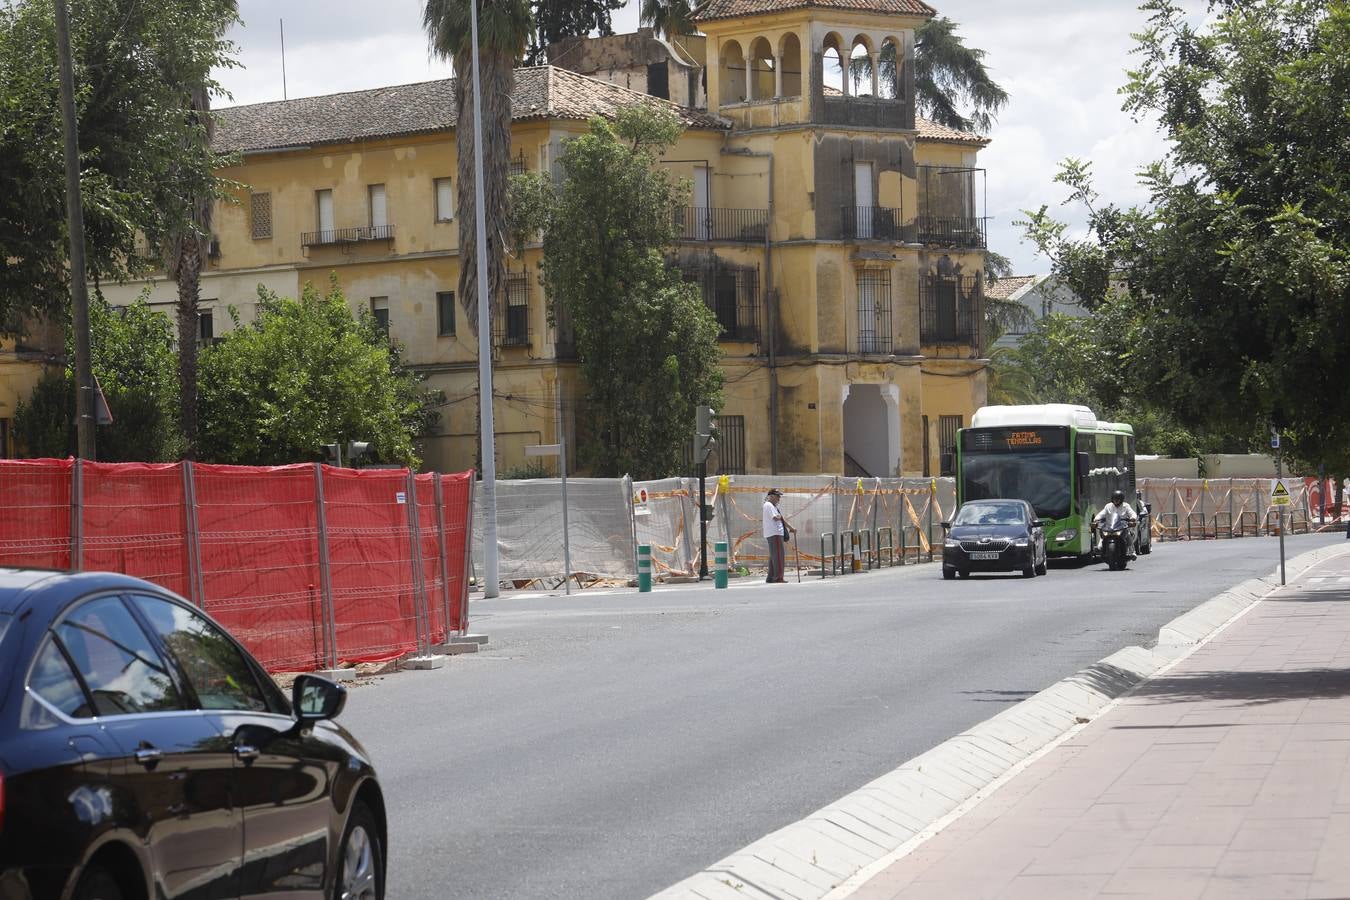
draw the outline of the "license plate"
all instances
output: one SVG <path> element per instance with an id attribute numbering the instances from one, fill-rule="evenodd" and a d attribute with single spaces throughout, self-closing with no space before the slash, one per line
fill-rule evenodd
<path id="1" fill-rule="evenodd" d="M 996 551 L 980 551 L 978 552 L 971 552 L 969 555 L 970 559 L 975 560 L 996 560 L 1000 557 L 1000 553 Z"/>

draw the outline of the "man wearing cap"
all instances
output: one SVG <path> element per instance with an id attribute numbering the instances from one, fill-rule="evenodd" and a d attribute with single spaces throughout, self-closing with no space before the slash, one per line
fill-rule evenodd
<path id="1" fill-rule="evenodd" d="M 763 505 L 763 533 L 768 545 L 769 559 L 768 583 L 784 583 L 785 556 L 784 537 L 787 529 L 795 533 L 795 529 L 786 522 L 778 508 L 782 493 L 775 487 L 768 491 L 766 500 Z"/>

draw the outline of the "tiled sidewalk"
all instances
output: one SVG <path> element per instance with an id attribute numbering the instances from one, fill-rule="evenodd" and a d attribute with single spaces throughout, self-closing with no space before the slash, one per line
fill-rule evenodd
<path id="1" fill-rule="evenodd" d="M 1013 778 L 934 837 L 891 865 L 851 895 L 855 900 L 1127 897 L 1150 898 L 1348 898 L 1350 887 L 1350 554 L 1321 563 L 1263 602 L 1171 670 L 1154 679 Z"/>

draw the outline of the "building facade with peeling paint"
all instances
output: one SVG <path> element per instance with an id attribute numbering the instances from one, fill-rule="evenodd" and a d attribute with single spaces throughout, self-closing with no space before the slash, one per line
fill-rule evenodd
<path id="1" fill-rule="evenodd" d="M 552 172 L 566 138 L 584 132 L 586 119 L 634 102 L 660 104 L 679 113 L 687 129 L 663 163 L 691 183 L 691 196 L 671 259 L 700 290 L 721 324 L 726 387 L 720 421 L 722 470 L 737 473 L 937 474 L 940 454 L 986 397 L 981 335 L 985 232 L 977 155 L 985 140 L 916 119 L 913 94 L 914 30 L 933 10 L 917 0 L 711 0 L 699 11 L 700 36 L 663 41 L 645 32 L 554 45 L 548 66 L 518 70 L 513 98 L 512 169 Z M 213 256 L 202 281 L 204 341 L 256 310 L 258 285 L 294 297 L 305 282 L 337 278 L 354 307 L 370 309 L 404 347 L 404 358 L 447 395 L 440 432 L 420 442 L 427 467 L 446 470 L 470 468 L 476 459 L 476 343 L 454 298 L 459 271 L 453 82 L 441 81 L 221 110 L 216 141 L 243 161 L 222 174 L 245 187 L 217 210 Z M 550 322 L 540 279 L 540 248 L 508 260 L 508 289 L 493 311 L 494 407 L 500 472 L 524 466 L 526 445 L 574 439 L 585 423 L 584 396 L 564 315 Z M 174 285 L 152 279 L 152 302 L 172 309 Z M 113 302 L 131 302 L 142 284 L 103 289 Z"/>

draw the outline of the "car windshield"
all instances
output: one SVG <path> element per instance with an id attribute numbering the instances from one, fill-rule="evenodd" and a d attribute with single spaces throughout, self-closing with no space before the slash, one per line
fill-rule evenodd
<path id="1" fill-rule="evenodd" d="M 1020 504 L 1008 503 L 966 503 L 959 512 L 953 524 L 962 525 L 1020 525 L 1026 523 L 1024 509 Z"/>
<path id="2" fill-rule="evenodd" d="M 1039 516 L 1048 519 L 1059 519 L 1069 515 L 1071 492 L 1069 457 L 1067 452 L 1028 451 L 991 454 L 981 453 L 966 453 L 962 459 L 963 493 L 967 500 L 977 500 L 1012 497 L 1028 501 Z"/>

